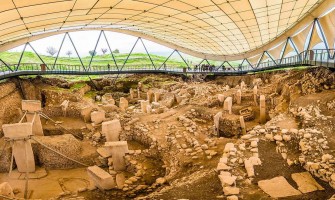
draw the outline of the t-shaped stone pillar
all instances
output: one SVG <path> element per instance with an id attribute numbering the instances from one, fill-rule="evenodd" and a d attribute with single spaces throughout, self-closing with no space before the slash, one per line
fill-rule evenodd
<path id="1" fill-rule="evenodd" d="M 126 98 L 122 97 L 120 98 L 119 107 L 122 112 L 125 112 L 128 107 L 128 100 Z"/>
<path id="2" fill-rule="evenodd" d="M 13 149 L 12 149 L 16 164 L 19 172 L 23 173 L 28 172 L 35 172 L 35 166 L 34 155 L 32 149 L 31 143 L 28 139 L 29 136 L 33 135 L 33 124 L 29 122 L 27 123 L 5 124 L 2 126 L 5 138 L 13 139 Z"/>
<path id="3" fill-rule="evenodd" d="M 119 120 L 114 120 L 110 121 L 104 122 L 102 124 L 102 133 L 105 135 L 106 139 L 107 142 L 118 141 L 119 141 L 119 137 L 120 133 L 122 130 L 122 128 Z"/>
<path id="4" fill-rule="evenodd" d="M 265 97 L 266 96 L 262 95 L 260 97 L 260 123 L 264 124 L 266 121 L 266 106 Z"/>
<path id="5" fill-rule="evenodd" d="M 33 122 L 33 135 L 37 135 L 42 136 L 44 135 L 41 121 L 40 116 L 38 113 L 38 112 L 42 111 L 41 104 L 41 102 L 37 100 L 22 100 L 22 110 L 27 112 L 26 114 L 26 118 L 27 122 Z M 35 115 L 36 113 L 36 117 Z M 34 123 L 33 121 L 34 119 Z"/>
<path id="6" fill-rule="evenodd" d="M 227 97 L 224 102 L 224 111 L 228 111 L 229 114 L 232 114 L 232 97 Z"/>
<path id="7" fill-rule="evenodd" d="M 113 166 L 115 171 L 122 171 L 126 169 L 125 159 L 124 157 L 127 152 L 128 154 L 128 148 L 127 141 L 119 141 L 115 142 L 106 142 L 105 144 L 105 148 L 111 153 L 113 161 Z"/>

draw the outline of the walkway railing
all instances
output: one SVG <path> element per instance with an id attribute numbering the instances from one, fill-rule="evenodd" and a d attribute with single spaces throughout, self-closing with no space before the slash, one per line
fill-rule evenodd
<path id="1" fill-rule="evenodd" d="M 202 68 L 201 66 L 196 69 L 194 68 L 183 68 L 181 67 L 164 65 L 156 68 L 151 65 L 128 65 L 124 68 L 115 66 L 96 66 L 86 67 L 83 65 L 75 65 L 55 64 L 57 65 L 48 64 L 44 66 L 38 63 L 20 63 L 19 67 L 15 64 L 8 64 L 0 60 L 0 79 L 3 79 L 23 75 L 35 75 L 56 74 L 79 75 L 92 75 L 115 74 L 125 74 L 148 73 L 159 73 L 182 74 L 203 74 L 226 75 L 238 75 L 276 69 L 299 66 L 322 66 L 330 68 L 335 68 L 334 49 L 319 49 L 315 50 L 305 51 L 297 55 L 277 60 L 269 59 L 268 61 L 259 63 L 252 65 L 248 62 L 243 62 L 244 64 L 237 66 L 226 67 L 222 65 L 209 68 Z"/>

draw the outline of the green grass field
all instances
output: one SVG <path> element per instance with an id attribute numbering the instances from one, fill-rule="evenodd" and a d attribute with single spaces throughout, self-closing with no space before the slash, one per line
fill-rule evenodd
<path id="1" fill-rule="evenodd" d="M 153 66 L 148 55 L 143 53 L 135 53 L 131 54 L 124 67 L 130 66 L 134 67 L 135 66 Z M 98 55 L 94 56 L 92 62 L 91 66 L 101 66 L 105 67 L 109 64 L 111 67 L 115 66 L 115 62 L 110 54 L 103 55 Z M 0 58 L 7 63 L 12 64 L 17 64 L 20 58 L 21 53 L 17 52 L 0 52 Z M 42 63 L 36 54 L 32 52 L 24 52 L 21 62 L 23 64 L 38 63 L 36 64 Z M 71 57 L 59 57 L 57 60 L 57 64 L 62 65 L 81 65 L 79 58 L 73 56 Z M 152 60 L 156 67 L 160 67 L 167 58 L 163 56 L 154 55 L 150 55 Z M 166 63 L 167 66 L 180 67 L 184 67 L 187 65 L 183 61 L 171 58 Z M 122 66 L 127 58 L 128 54 L 114 54 L 115 60 L 118 66 Z M 41 55 L 41 57 L 45 63 L 49 65 L 53 65 L 56 58 L 49 56 Z M 87 56 L 81 58 L 84 65 L 87 66 L 89 65 L 92 56 Z"/>
<path id="2" fill-rule="evenodd" d="M 137 67 L 152 66 L 151 60 L 147 54 L 143 53 L 132 53 L 126 63 L 125 62 L 127 58 L 128 54 L 113 54 L 117 65 L 120 67 L 125 63 L 125 68 L 128 67 Z M 115 62 L 110 54 L 103 55 L 98 55 L 94 56 L 92 62 L 91 66 L 96 67 L 105 67 L 109 64 L 111 67 L 115 67 Z M 0 52 L 0 58 L 7 63 L 12 65 L 17 64 L 20 58 L 21 54 L 20 52 L 10 52 Z M 22 66 L 32 64 L 41 64 L 42 62 L 34 52 L 27 51 L 23 55 L 21 62 Z M 80 66 L 81 64 L 79 58 L 72 55 L 71 57 L 59 57 L 57 60 L 57 65 L 69 65 Z M 172 56 L 166 63 L 166 67 L 173 67 L 182 68 L 187 66 L 180 57 L 176 56 Z M 155 66 L 158 67 L 162 66 L 162 65 L 167 58 L 168 57 L 150 54 L 152 60 Z M 49 66 L 53 66 L 56 58 L 51 56 L 40 55 L 45 63 Z M 201 58 L 193 58 L 188 56 L 184 58 L 189 64 L 190 66 L 197 64 L 201 62 Z M 81 57 L 84 66 L 88 66 L 91 60 L 91 56 Z M 222 61 L 209 61 L 209 63 L 217 66 L 221 65 Z M 233 66 L 238 66 L 239 62 L 234 61 L 229 63 Z M 203 64 L 208 64 L 204 60 Z"/>

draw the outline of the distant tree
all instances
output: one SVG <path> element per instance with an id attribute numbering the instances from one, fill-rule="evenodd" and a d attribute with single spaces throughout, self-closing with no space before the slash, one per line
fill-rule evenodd
<path id="1" fill-rule="evenodd" d="M 101 50 L 104 56 L 106 54 L 107 50 L 107 48 L 101 48 Z"/>
<path id="2" fill-rule="evenodd" d="M 117 53 L 115 54 L 120 53 L 118 49 L 116 49 L 112 52 L 115 53 Z"/>
<path id="3" fill-rule="evenodd" d="M 66 54 L 69 58 L 72 54 L 72 50 L 71 52 L 70 50 L 66 52 Z"/>
<path id="4" fill-rule="evenodd" d="M 90 50 L 92 51 L 89 51 L 89 54 L 92 56 L 94 56 L 98 53 L 94 50 Z"/>
<path id="5" fill-rule="evenodd" d="M 52 56 L 54 56 L 57 52 L 57 51 L 54 47 L 50 46 L 48 48 L 47 46 L 46 52 Z"/>

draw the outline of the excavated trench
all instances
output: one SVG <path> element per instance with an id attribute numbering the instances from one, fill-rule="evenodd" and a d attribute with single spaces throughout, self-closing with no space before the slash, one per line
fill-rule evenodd
<path id="1" fill-rule="evenodd" d="M 93 80 L 99 91 L 92 88 L 88 82 L 79 82 L 71 83 L 58 78 L 25 78 L 20 80 L 22 91 L 17 89 L 18 80 L 12 79 L 0 84 L 1 91 L 0 98 L 0 125 L 17 123 L 24 113 L 20 110 L 22 98 L 41 101 L 42 111 L 49 119 L 41 118 L 44 136 L 34 136 L 31 142 L 37 170 L 46 174 L 36 179 L 29 180 L 30 199 L 66 198 L 85 199 L 211 199 L 219 198 L 270 199 L 271 195 L 258 188 L 258 182 L 282 175 L 296 191 L 300 187 L 292 178 L 292 173 L 309 172 L 324 189 L 294 196 L 288 196 L 283 199 L 329 199 L 332 195 L 334 182 L 331 175 L 334 170 L 333 150 L 333 137 L 335 110 L 333 104 L 335 97 L 334 73 L 322 67 L 303 71 L 275 72 L 243 76 L 221 77 L 208 77 L 199 82 L 198 78 L 161 75 L 134 75 L 121 78 L 114 83 L 114 79 L 106 78 Z M 127 141 L 128 152 L 124 155 L 125 170 L 115 170 L 115 160 L 103 150 L 107 139 L 100 122 L 96 124 L 90 114 L 95 112 L 104 112 L 104 121 L 118 120 L 122 128 L 119 137 L 119 141 Z M 14 161 L 11 180 L 7 176 L 11 162 L 12 146 L 1 137 L 0 142 L 0 163 L 0 184 L 7 181 L 17 197 L 22 199 L 25 188 L 23 179 L 13 179 L 13 176 L 25 177 L 17 171 Z M 98 182 L 87 174 L 87 167 L 96 165 L 115 180 L 115 184 L 112 189 L 99 189 Z M 259 95 L 254 101 L 254 86 L 258 87 L 258 93 L 266 96 L 266 124 L 261 124 Z M 225 166 L 235 179 L 232 185 L 227 184 L 219 175 L 227 171 L 218 166 L 227 159 Z M 254 166 L 254 176 L 250 176 L 244 161 L 256 156 L 262 164 Z M 232 97 L 231 115 L 224 111 L 224 102 L 217 96 Z M 158 102 L 149 103 L 150 107 L 142 107 L 142 100 L 155 99 L 155 93 L 159 93 Z M 66 100 L 70 100 L 65 114 L 61 105 Z M 242 90 L 241 105 L 237 101 L 237 90 Z M 215 127 L 215 117 L 219 111 L 223 113 Z M 138 82 L 142 82 L 139 97 L 137 95 Z M 244 118 L 245 130 L 241 126 L 240 115 Z M 232 189 L 238 188 L 239 192 L 227 192 L 227 188 Z M 42 192 L 40 183 L 48 185 Z M 123 109 L 124 98 L 127 100 L 127 108 Z M 82 114 L 84 109 L 89 110 L 89 115 Z M 226 152 L 227 145 L 234 146 Z M 314 134 L 311 140 L 308 134 Z"/>

